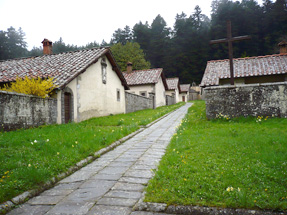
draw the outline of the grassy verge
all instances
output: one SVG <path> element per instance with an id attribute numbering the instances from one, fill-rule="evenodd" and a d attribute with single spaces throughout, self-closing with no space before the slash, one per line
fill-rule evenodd
<path id="1" fill-rule="evenodd" d="M 127 114 L 122 114 L 104 117 L 95 118 L 78 123 L 74 123 L 59 125 L 42 126 L 37 128 L 10 132 L 4 132 L 0 133 L 0 203 L 10 199 L 19 194 L 30 189 L 37 188 L 51 178 L 63 172 L 81 160 L 121 138 L 133 132 L 138 129 L 140 125 L 146 125 L 151 122 L 167 113 L 180 107 L 184 103 L 179 103 L 174 105 L 161 107 L 153 110 L 150 109 Z"/>
<path id="2" fill-rule="evenodd" d="M 203 101 L 197 101 L 189 110 L 187 115 L 181 124 L 168 147 L 166 155 L 162 159 L 155 177 L 150 181 L 147 191 L 145 201 L 152 202 L 158 202 L 170 204 L 191 205 L 212 206 L 234 208 L 250 208 L 280 210 L 287 210 L 287 119 L 255 117 L 230 119 L 223 116 L 215 120 L 207 121 L 205 115 L 205 105 Z"/>

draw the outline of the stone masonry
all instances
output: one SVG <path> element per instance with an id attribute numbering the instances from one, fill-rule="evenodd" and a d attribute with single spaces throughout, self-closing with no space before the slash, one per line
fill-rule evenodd
<path id="1" fill-rule="evenodd" d="M 27 128 L 41 125 L 46 124 L 52 124 L 56 123 L 57 115 L 57 99 L 47 98 L 45 99 L 40 97 L 22 94 L 0 91 L 0 122 L 1 128 L 5 131 L 13 130 L 23 128 Z"/>
<path id="2" fill-rule="evenodd" d="M 208 119 L 212 119 L 216 117 L 217 114 L 227 115 L 231 117 L 246 116 L 266 116 L 287 117 L 287 82 L 282 82 L 278 83 L 253 84 L 247 85 L 229 86 L 209 87 L 204 89 L 205 98 L 206 104 L 206 115 Z"/>
<path id="3" fill-rule="evenodd" d="M 134 112 L 140 110 L 149 109 L 153 109 L 153 99 L 138 95 L 127 92 L 125 92 L 126 108 L 126 113 Z"/>
<path id="4" fill-rule="evenodd" d="M 191 104 L 187 103 L 186 105 L 178 109 L 164 118 L 147 128 L 111 151 L 105 154 L 98 159 L 69 176 L 58 183 L 54 187 L 31 199 L 27 202 L 19 207 L 11 211 L 9 215 L 37 214 L 38 215 L 44 214 L 51 215 L 83 214 L 92 215 L 97 214 L 126 215 L 155 214 L 157 213 L 133 212 L 133 208 L 143 195 L 143 191 L 148 182 L 154 176 L 154 171 L 159 163 L 171 138 Z"/>

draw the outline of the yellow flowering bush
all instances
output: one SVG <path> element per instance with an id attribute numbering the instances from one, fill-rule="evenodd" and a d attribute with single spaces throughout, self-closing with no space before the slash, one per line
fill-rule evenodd
<path id="1" fill-rule="evenodd" d="M 4 91 L 21 93 L 31 95 L 39 96 L 43 98 L 49 97 L 49 94 L 57 87 L 55 86 L 53 78 L 43 79 L 39 78 L 35 79 L 31 78 L 31 79 L 26 76 L 24 79 L 17 77 L 15 82 L 12 82 L 11 85 L 5 84 L 3 88 L 0 88 L 0 90 Z"/>

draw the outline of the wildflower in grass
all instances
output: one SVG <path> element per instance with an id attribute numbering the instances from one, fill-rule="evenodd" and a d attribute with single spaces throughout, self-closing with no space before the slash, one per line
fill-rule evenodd
<path id="1" fill-rule="evenodd" d="M 7 177 L 6 176 L 2 176 L 3 179 Z"/>
<path id="2" fill-rule="evenodd" d="M 35 143 L 31 142 L 31 146 L 32 145 Z"/>
<path id="3" fill-rule="evenodd" d="M 71 146 L 74 148 L 74 145 Z"/>
<path id="4" fill-rule="evenodd" d="M 175 151 L 175 149 L 172 150 Z"/>
<path id="5" fill-rule="evenodd" d="M 186 177 L 185 179 L 184 177 L 184 181 L 187 181 Z"/>
<path id="6" fill-rule="evenodd" d="M 254 204 L 255 203 L 258 201 L 254 200 Z"/>
<path id="7" fill-rule="evenodd" d="M 34 143 L 37 143 L 37 140 L 34 140 Z"/>
<path id="8" fill-rule="evenodd" d="M 0 178 L 0 182 L 3 182 L 2 178 L 1 180 Z"/>
<path id="9" fill-rule="evenodd" d="M 7 171 L 3 174 L 7 175 L 9 172 L 10 171 Z"/>
<path id="10" fill-rule="evenodd" d="M 114 132 L 114 130 L 111 131 Z"/>
<path id="11" fill-rule="evenodd" d="M 225 190 L 228 192 L 233 191 L 235 189 L 233 187 L 229 187 Z"/>
<path id="12" fill-rule="evenodd" d="M 267 191 L 267 189 L 264 190 Z"/>
<path id="13" fill-rule="evenodd" d="M 57 152 L 57 156 L 58 155 L 61 153 Z"/>
<path id="14" fill-rule="evenodd" d="M 28 164 L 28 167 L 31 167 L 31 164 Z"/>
<path id="15" fill-rule="evenodd" d="M 75 141 L 75 144 L 78 144 L 78 141 Z"/>
<path id="16" fill-rule="evenodd" d="M 46 142 L 49 142 L 49 139 L 47 139 Z"/>
<path id="17" fill-rule="evenodd" d="M 238 187 L 237 191 L 238 190 L 239 193 L 241 191 L 239 187 Z"/>

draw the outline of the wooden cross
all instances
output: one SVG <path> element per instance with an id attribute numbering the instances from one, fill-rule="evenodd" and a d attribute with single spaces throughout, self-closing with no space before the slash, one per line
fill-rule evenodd
<path id="1" fill-rule="evenodd" d="M 230 81 L 231 85 L 234 85 L 234 75 L 233 58 L 233 51 L 232 42 L 238 41 L 251 39 L 251 37 L 249 36 L 244 36 L 232 37 L 231 26 L 231 21 L 227 21 L 227 38 L 223 39 L 214 40 L 210 41 L 210 44 L 227 43 L 228 43 L 229 55 L 230 73 Z"/>

